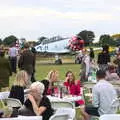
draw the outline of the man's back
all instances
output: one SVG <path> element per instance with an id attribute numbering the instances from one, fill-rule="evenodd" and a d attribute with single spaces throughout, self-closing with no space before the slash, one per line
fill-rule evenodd
<path id="1" fill-rule="evenodd" d="M 113 84 L 111 84 L 105 80 L 103 80 L 105 79 L 101 80 L 94 86 L 93 91 L 93 105 L 96 107 L 98 107 L 98 110 L 100 115 L 105 114 L 114 113 L 113 109 L 111 108 L 112 102 L 116 97 L 117 99 L 117 95 L 115 90 L 112 85 Z"/>
<path id="2" fill-rule="evenodd" d="M 24 51 L 20 57 L 18 65 L 20 69 L 26 70 L 29 74 L 32 74 L 34 70 L 35 60 L 35 59 L 32 52 L 29 50 L 25 50 L 27 51 Z"/>

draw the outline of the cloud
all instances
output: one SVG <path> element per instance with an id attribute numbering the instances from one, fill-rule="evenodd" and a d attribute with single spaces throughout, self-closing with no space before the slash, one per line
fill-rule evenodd
<path id="1" fill-rule="evenodd" d="M 88 12 L 62 12 L 46 8 L 41 8 L 37 9 L 39 8 L 34 9 L 30 8 L 12 8 L 4 9 L 0 8 L 0 17 L 11 16 L 21 16 L 28 17 L 26 16 L 31 16 L 35 17 L 33 16 L 47 17 L 47 18 L 51 17 L 55 18 L 53 17 L 64 19 L 82 20 L 86 20 L 85 21 L 89 19 L 90 21 L 103 20 L 108 20 L 113 18 L 111 14 L 106 13 Z"/>
<path id="2" fill-rule="evenodd" d="M 58 34 L 64 34 L 68 35 L 75 34 L 80 31 L 85 29 L 92 30 L 97 34 L 101 34 L 106 32 L 111 33 L 115 32 L 119 32 L 119 27 L 120 23 L 119 21 L 120 17 L 119 14 L 120 10 L 119 6 L 120 4 L 119 0 L 114 1 L 112 0 L 101 0 L 99 1 L 93 0 L 44 0 L 46 1 L 40 0 L 10 0 L 3 0 L 5 1 L 1 1 L 0 8 L 0 27 L 1 25 L 0 35 L 15 34 L 18 36 L 22 37 L 27 36 L 27 38 L 37 38 L 41 35 L 50 36 Z"/>

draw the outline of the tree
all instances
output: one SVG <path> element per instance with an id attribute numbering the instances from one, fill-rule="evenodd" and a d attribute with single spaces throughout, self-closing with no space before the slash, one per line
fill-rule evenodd
<path id="1" fill-rule="evenodd" d="M 116 45 L 118 45 L 119 47 L 120 43 L 120 34 L 115 34 L 111 36 L 116 43 Z"/>
<path id="2" fill-rule="evenodd" d="M 95 35 L 94 32 L 85 30 L 82 31 L 77 34 L 78 38 L 83 39 L 85 43 L 86 46 L 92 43 L 94 39 Z"/>
<path id="3" fill-rule="evenodd" d="M 7 46 L 11 45 L 11 44 L 16 42 L 17 39 L 18 38 L 13 35 L 11 35 L 7 37 L 3 40 L 3 44 L 5 45 L 9 45 Z"/>
<path id="4" fill-rule="evenodd" d="M 106 45 L 114 46 L 116 43 L 110 35 L 106 34 L 102 35 L 101 34 L 99 41 L 99 43 L 101 46 Z"/>
<path id="5" fill-rule="evenodd" d="M 43 37 L 38 38 L 38 44 L 41 44 L 42 41 L 48 37 L 41 36 Z"/>
<path id="6" fill-rule="evenodd" d="M 0 39 L 0 46 L 3 42 L 2 39 Z"/>

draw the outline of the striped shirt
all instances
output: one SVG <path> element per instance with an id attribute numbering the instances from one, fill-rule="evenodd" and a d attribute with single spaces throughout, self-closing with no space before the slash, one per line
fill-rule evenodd
<path id="1" fill-rule="evenodd" d="M 114 111 L 116 110 L 112 109 L 112 101 L 116 99 L 117 97 L 116 91 L 115 90 L 113 86 L 113 85 L 106 81 L 107 80 L 101 79 L 103 80 L 99 80 L 99 81 L 93 88 L 93 103 L 94 107 L 98 107 L 98 111 L 100 115 L 107 114 L 111 114 L 116 112 Z"/>

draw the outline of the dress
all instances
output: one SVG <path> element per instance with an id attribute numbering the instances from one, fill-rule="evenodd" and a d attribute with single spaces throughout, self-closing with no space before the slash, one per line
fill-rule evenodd
<path id="1" fill-rule="evenodd" d="M 14 85 L 13 85 L 10 91 L 9 98 L 14 98 L 19 99 L 22 104 L 24 103 L 24 88 L 22 86 Z"/>
<path id="2" fill-rule="evenodd" d="M 54 111 L 51 106 L 51 104 L 49 100 L 46 96 L 43 96 L 43 97 L 40 103 L 39 107 L 42 106 L 46 107 L 47 108 L 46 111 L 43 112 L 41 116 L 43 117 L 43 120 L 49 120 L 50 116 L 52 116 Z M 24 104 L 26 108 L 26 111 L 22 112 L 24 111 L 19 111 L 20 116 L 21 115 L 30 116 L 36 116 L 36 115 L 33 110 L 32 103 L 31 104 L 30 100 L 27 99 Z"/>

